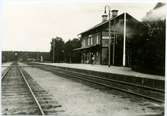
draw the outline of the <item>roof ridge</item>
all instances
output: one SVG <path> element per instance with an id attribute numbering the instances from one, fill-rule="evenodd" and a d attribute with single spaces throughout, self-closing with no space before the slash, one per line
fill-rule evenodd
<path id="1" fill-rule="evenodd" d="M 92 27 L 78 34 L 79 35 L 80 35 L 84 33 L 94 29 L 95 28 L 100 26 L 109 22 L 109 20 L 99 23 Z M 110 18 L 110 22 L 111 21 L 117 18 L 126 13 L 127 14 L 129 15 L 137 21 L 139 20 L 136 19 L 128 13 L 127 12 L 123 12 L 123 13 L 113 18 Z"/>

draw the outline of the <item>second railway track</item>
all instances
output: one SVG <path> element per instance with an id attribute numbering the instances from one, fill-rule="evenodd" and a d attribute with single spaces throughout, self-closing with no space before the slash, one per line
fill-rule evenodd
<path id="1" fill-rule="evenodd" d="M 16 64 L 14 65 L 13 65 L 9 68 L 7 70 L 2 77 L 2 114 L 5 115 L 49 115 L 54 115 L 58 113 L 56 112 L 61 112 L 64 110 L 59 109 L 57 110 L 58 107 L 62 107 L 57 102 L 52 100 L 51 96 L 44 90 L 36 83 L 33 80 L 29 75 Z"/>

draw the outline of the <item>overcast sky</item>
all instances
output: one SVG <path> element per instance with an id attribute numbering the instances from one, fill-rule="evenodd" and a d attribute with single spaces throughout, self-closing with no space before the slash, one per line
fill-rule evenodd
<path id="1" fill-rule="evenodd" d="M 101 16 L 104 11 L 104 7 L 106 4 L 110 5 L 112 9 L 119 9 L 119 14 L 126 11 L 127 12 L 140 21 L 144 17 L 147 12 L 155 6 L 156 1 L 152 2 L 147 2 L 139 3 L 133 2 L 129 3 L 126 1 L 125 3 L 121 2 L 117 3 L 107 0 L 103 0 L 103 2 L 99 0 L 92 0 L 90 3 L 90 0 L 32 0 L 4 0 L 2 5 L 0 7 L 2 7 L 1 11 L 2 15 L 1 23 L 2 23 L 1 30 L 2 28 L 1 34 L 2 34 L 1 38 L 2 42 L 1 41 L 2 50 L 6 50 L 37 51 L 50 51 L 50 43 L 52 38 L 57 36 L 61 37 L 66 41 L 75 38 L 80 32 L 84 31 L 93 26 L 101 22 Z"/>

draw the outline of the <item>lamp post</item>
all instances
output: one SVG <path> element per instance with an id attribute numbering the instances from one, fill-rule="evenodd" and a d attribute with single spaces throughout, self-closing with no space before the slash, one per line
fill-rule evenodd
<path id="1" fill-rule="evenodd" d="M 108 67 L 110 67 L 111 63 L 111 21 L 110 20 L 111 16 L 110 12 L 111 14 L 111 9 L 109 5 L 106 5 L 105 8 L 105 14 L 106 12 L 106 8 L 108 8 L 109 24 L 108 28 L 109 26 L 108 34 L 109 32 L 109 39 L 108 52 Z"/>
<path id="2" fill-rule="evenodd" d="M 113 55 L 112 61 L 113 66 L 115 63 L 115 56 L 116 42 L 116 28 L 115 30 L 116 26 L 116 23 L 114 18 L 113 20 L 113 39 L 112 37 L 113 41 L 112 43 L 113 47 L 113 54 L 112 57 Z M 112 16 L 113 18 L 117 16 L 118 10 L 112 10 Z"/>

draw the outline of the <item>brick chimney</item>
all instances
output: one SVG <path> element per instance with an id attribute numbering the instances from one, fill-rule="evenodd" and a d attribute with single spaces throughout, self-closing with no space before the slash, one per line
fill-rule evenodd
<path id="1" fill-rule="evenodd" d="M 107 18 L 108 16 L 106 12 L 106 8 L 105 6 L 104 13 L 102 16 L 102 22 L 108 21 L 107 20 Z"/>
<path id="2" fill-rule="evenodd" d="M 114 10 L 110 11 L 112 12 L 112 18 L 116 17 L 118 14 L 118 10 Z"/>

